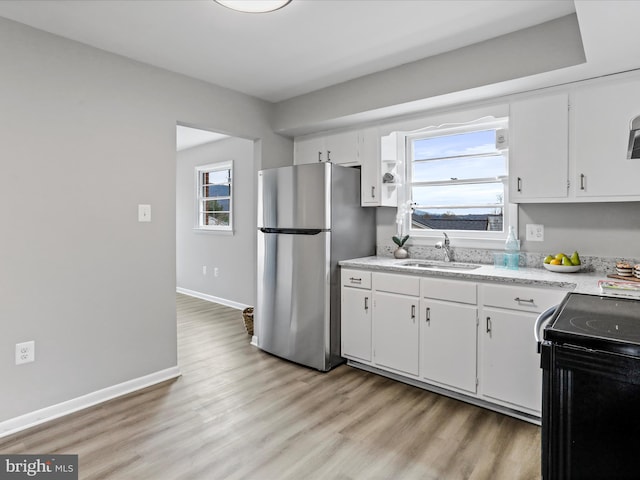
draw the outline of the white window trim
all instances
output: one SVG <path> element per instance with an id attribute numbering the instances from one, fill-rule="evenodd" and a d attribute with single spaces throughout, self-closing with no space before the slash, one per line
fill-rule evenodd
<path id="1" fill-rule="evenodd" d="M 219 162 L 195 167 L 195 221 L 194 230 L 202 232 L 208 232 L 225 234 L 229 235 L 233 235 L 234 216 L 234 199 L 235 181 L 233 167 L 233 159 L 227 161 Z M 200 216 L 201 194 L 202 190 L 201 179 L 201 174 L 206 171 L 217 171 L 220 170 L 230 170 L 231 174 L 229 214 L 229 226 L 213 225 L 202 225 Z"/>
<path id="2" fill-rule="evenodd" d="M 509 202 L 508 168 L 509 162 L 509 152 L 507 148 L 504 152 L 507 165 L 507 176 L 502 179 L 504 186 L 504 227 L 502 232 L 492 232 L 445 230 L 440 229 L 411 231 L 410 227 L 411 215 L 406 215 L 403 222 L 403 231 L 410 235 L 410 244 L 421 246 L 433 245 L 443 239 L 443 232 L 448 235 L 454 246 L 469 248 L 502 248 L 508 234 L 508 228 L 511 224 L 518 235 L 518 206 Z M 404 184 L 398 193 L 398 206 L 402 205 L 411 198 L 411 160 L 407 157 L 410 153 L 409 141 L 417 137 L 424 138 L 462 133 L 484 129 L 508 129 L 508 118 L 484 117 L 478 120 L 459 124 L 447 124 L 430 126 L 407 132 L 399 132 L 398 141 L 402 143 L 399 151 L 403 151 L 404 165 Z"/>

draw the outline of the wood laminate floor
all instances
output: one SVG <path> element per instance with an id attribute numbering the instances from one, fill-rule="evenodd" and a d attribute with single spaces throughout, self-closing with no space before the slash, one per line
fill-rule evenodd
<path id="1" fill-rule="evenodd" d="M 343 365 L 324 374 L 276 358 L 250 346 L 240 311 L 178 294 L 178 337 L 181 377 L 0 440 L 0 453 L 78 454 L 80 478 L 125 480 L 304 479 L 473 479 L 510 480 L 539 478 L 540 427 Z"/>

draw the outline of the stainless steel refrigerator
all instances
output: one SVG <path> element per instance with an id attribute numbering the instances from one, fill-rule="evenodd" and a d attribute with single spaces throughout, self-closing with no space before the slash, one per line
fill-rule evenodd
<path id="1" fill-rule="evenodd" d="M 318 163 L 263 170 L 258 173 L 258 267 L 257 304 L 254 311 L 258 348 L 283 358 L 324 372 L 343 362 L 340 356 L 340 279 L 338 261 L 345 259 L 373 255 L 375 251 L 375 209 L 360 207 L 360 169 L 324 163 Z"/>

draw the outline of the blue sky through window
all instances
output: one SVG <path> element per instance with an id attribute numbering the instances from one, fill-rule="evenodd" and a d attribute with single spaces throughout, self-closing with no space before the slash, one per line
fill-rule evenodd
<path id="1" fill-rule="evenodd" d="M 412 200 L 419 205 L 443 206 L 441 208 L 421 209 L 422 213 L 428 212 L 433 215 L 441 215 L 445 213 L 453 213 L 457 215 L 483 214 L 495 214 L 501 212 L 501 208 L 493 206 L 477 208 L 461 208 L 465 206 L 480 206 L 490 204 L 502 204 L 504 197 L 504 185 L 501 179 L 507 175 L 506 157 L 496 150 L 496 130 L 482 130 L 457 134 L 423 138 L 413 140 L 412 186 Z M 461 184 L 453 183 L 468 179 L 490 179 L 495 181 Z M 414 185 L 420 182 L 449 182 L 453 182 L 448 185 Z"/>

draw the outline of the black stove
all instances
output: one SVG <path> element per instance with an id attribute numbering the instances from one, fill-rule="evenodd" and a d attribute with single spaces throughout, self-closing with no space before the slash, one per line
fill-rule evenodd
<path id="1" fill-rule="evenodd" d="M 584 347 L 589 349 L 640 357 L 640 301 L 635 299 L 610 297 L 573 293 L 569 293 L 557 309 L 549 324 L 544 331 L 544 339 L 559 344 L 567 344 Z"/>
<path id="2" fill-rule="evenodd" d="M 639 479 L 640 475 L 640 457 L 635 440 L 640 437 L 640 300 L 633 299 L 569 293 L 555 311 L 544 331 L 544 340 L 540 346 L 543 377 L 542 440 L 542 480 L 566 480 Z"/>

